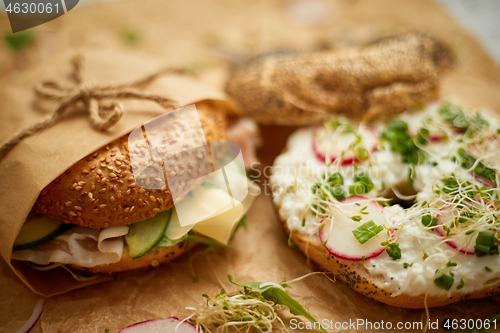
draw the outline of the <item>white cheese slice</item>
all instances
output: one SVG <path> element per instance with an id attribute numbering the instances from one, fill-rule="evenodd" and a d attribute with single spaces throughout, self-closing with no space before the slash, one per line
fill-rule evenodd
<path id="1" fill-rule="evenodd" d="M 173 240 L 179 239 L 191 230 L 191 229 L 220 242 L 227 244 L 235 226 L 238 222 L 249 209 L 259 191 L 259 187 L 252 182 L 248 182 L 248 195 L 244 200 L 233 208 L 229 209 L 222 213 L 198 223 L 185 226 L 181 226 L 175 208 L 170 222 L 165 233 L 166 237 Z M 195 206 L 197 210 L 200 205 L 199 199 L 202 198 L 204 206 L 210 206 L 217 207 L 217 200 L 222 196 L 227 196 L 226 192 L 218 188 L 208 188 L 200 187 L 193 191 L 192 197 L 187 197 L 184 201 L 191 205 L 192 210 Z"/>

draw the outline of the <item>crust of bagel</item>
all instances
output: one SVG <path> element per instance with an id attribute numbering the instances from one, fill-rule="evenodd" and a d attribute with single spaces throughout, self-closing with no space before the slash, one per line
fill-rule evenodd
<path id="1" fill-rule="evenodd" d="M 458 291 L 453 292 L 449 298 L 446 294 L 438 295 L 419 295 L 409 295 L 404 293 L 394 297 L 390 295 L 398 290 L 392 290 L 383 284 L 385 281 L 382 275 L 372 275 L 363 265 L 362 261 L 353 261 L 337 258 L 330 253 L 326 249 L 321 243 L 318 236 L 312 237 L 308 237 L 296 231 L 291 231 L 288 229 L 286 221 L 281 220 L 284 226 L 291 239 L 304 254 L 318 264 L 334 274 L 340 280 L 356 291 L 370 298 L 395 307 L 415 309 L 437 307 L 469 299 L 474 299 L 500 295 L 500 280 L 494 285 L 478 289 L 471 293 L 465 293 Z M 278 212 L 280 207 L 276 204 L 276 208 Z"/>
<path id="2" fill-rule="evenodd" d="M 105 228 L 130 224 L 144 220 L 162 211 L 170 209 L 173 205 L 173 199 L 168 186 L 161 190 L 151 190 L 142 188 L 137 184 L 132 172 L 127 134 L 80 160 L 60 176 L 43 189 L 34 205 L 36 211 L 47 216 L 61 220 L 65 222 L 93 228 Z M 207 142 L 226 141 L 226 124 L 225 115 L 212 107 L 203 106 L 201 103 L 197 108 L 205 137 Z M 172 131 L 160 134 L 166 136 L 175 137 L 179 135 L 189 137 L 190 123 L 185 120 L 183 131 Z M 189 188 L 183 189 L 183 197 L 193 188 L 199 185 L 192 181 Z"/>
<path id="3" fill-rule="evenodd" d="M 226 90 L 234 99 L 241 110 L 240 115 L 251 117 L 261 123 L 268 125 L 307 125 L 317 123 L 334 115 L 340 115 L 367 120 L 401 112 L 422 105 L 439 97 L 439 74 L 450 67 L 453 61 L 450 51 L 445 44 L 427 35 L 412 33 L 381 40 L 374 44 L 361 48 L 337 51 L 304 53 L 290 52 L 282 52 L 257 57 L 235 67 L 227 83 Z"/>
<path id="4" fill-rule="evenodd" d="M 109 274 L 122 272 L 147 267 L 156 267 L 160 264 L 166 263 L 180 256 L 197 244 L 192 244 L 189 247 L 187 241 L 183 241 L 171 247 L 155 247 L 139 258 L 133 259 L 129 253 L 128 246 L 125 246 L 123 255 L 120 261 L 115 263 L 98 265 L 93 267 L 83 267 L 76 265 L 67 265 L 71 268 L 77 270 L 96 274 L 100 273 Z"/>

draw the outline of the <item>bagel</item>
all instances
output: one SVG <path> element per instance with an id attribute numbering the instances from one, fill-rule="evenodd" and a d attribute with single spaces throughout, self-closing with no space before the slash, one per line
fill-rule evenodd
<path id="1" fill-rule="evenodd" d="M 226 86 L 226 91 L 236 102 L 240 110 L 240 115 L 250 117 L 263 124 L 288 125 L 305 125 L 317 123 L 334 115 L 342 115 L 365 120 L 388 114 L 400 113 L 407 109 L 423 105 L 439 96 L 439 73 L 451 67 L 453 59 L 448 47 L 443 43 L 427 35 L 412 33 L 404 35 L 383 39 L 365 47 L 343 50 L 323 52 L 284 52 L 260 56 L 236 66 L 232 72 Z"/>
<path id="2" fill-rule="evenodd" d="M 496 117 L 483 113 L 475 113 L 453 102 L 434 102 L 420 109 L 406 112 L 383 121 L 358 123 L 346 118 L 332 118 L 319 126 L 300 129 L 289 137 L 285 151 L 275 159 L 271 181 L 273 188 L 273 200 L 280 219 L 291 239 L 306 256 L 319 264 L 353 289 L 372 299 L 394 306 L 405 308 L 437 307 L 463 300 L 500 295 L 500 258 L 499 253 L 500 223 L 500 158 L 498 154 L 500 143 L 500 122 Z"/>

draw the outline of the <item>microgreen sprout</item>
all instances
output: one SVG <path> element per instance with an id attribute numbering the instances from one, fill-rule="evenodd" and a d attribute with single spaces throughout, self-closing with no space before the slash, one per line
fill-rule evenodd
<path id="1" fill-rule="evenodd" d="M 233 277 L 228 275 L 229 281 L 235 285 L 243 287 L 243 290 L 228 292 L 224 289 L 218 294 L 213 297 L 203 294 L 206 299 L 205 305 L 200 308 L 194 308 L 188 307 L 188 309 L 196 312 L 186 319 L 196 325 L 197 330 L 203 329 L 204 332 L 235 332 L 239 333 L 272 332 L 278 329 L 289 331 L 280 316 L 280 311 L 287 306 L 291 313 L 295 315 L 302 315 L 312 322 L 317 324 L 317 322 L 299 303 L 289 296 L 285 289 L 288 283 L 262 282 L 237 283 L 233 281 Z M 325 329 L 321 329 L 322 332 L 326 333 Z"/>

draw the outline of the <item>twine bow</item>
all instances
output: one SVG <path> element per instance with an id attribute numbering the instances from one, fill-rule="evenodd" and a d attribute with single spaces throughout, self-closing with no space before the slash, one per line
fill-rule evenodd
<path id="1" fill-rule="evenodd" d="M 150 94 L 139 91 L 162 75 L 169 73 L 184 73 L 178 69 L 165 69 L 130 83 L 121 85 L 111 86 L 85 85 L 81 78 L 83 58 L 75 56 L 72 60 L 72 71 L 71 75 L 74 85 L 68 86 L 52 80 L 45 80 L 38 84 L 34 88 L 35 93 L 39 98 L 52 100 L 60 103 L 56 110 L 45 119 L 20 132 L 1 146 L 0 151 L 0 159 L 17 144 L 25 138 L 51 127 L 63 119 L 68 110 L 80 103 L 82 103 L 89 116 L 92 127 L 100 131 L 105 131 L 118 122 L 124 113 L 123 105 L 112 100 L 131 99 L 152 101 L 166 109 L 173 109 L 178 108 L 177 102 L 170 98 L 154 94 Z"/>

